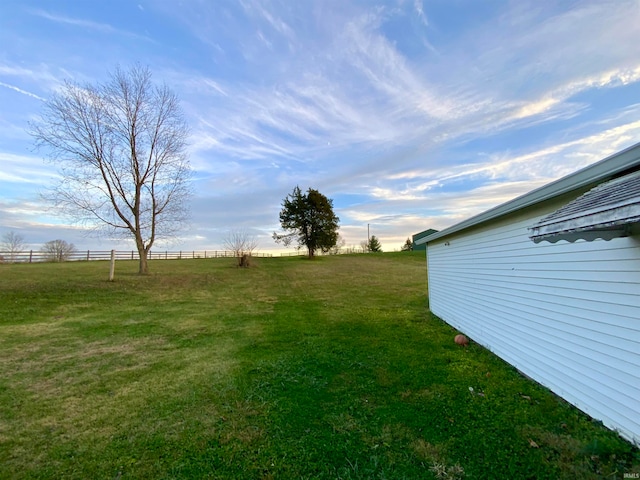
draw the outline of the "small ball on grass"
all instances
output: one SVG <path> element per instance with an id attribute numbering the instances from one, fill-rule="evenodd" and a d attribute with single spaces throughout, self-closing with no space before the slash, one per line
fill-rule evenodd
<path id="1" fill-rule="evenodd" d="M 462 334 L 459 334 L 455 336 L 454 340 L 456 344 L 467 347 L 469 343 L 469 339 L 466 336 Z"/>

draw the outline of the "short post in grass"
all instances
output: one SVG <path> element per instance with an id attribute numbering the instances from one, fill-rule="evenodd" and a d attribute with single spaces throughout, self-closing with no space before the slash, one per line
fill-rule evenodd
<path id="1" fill-rule="evenodd" d="M 115 250 L 111 249 L 110 264 L 110 268 L 109 281 L 113 281 L 114 280 L 115 266 Z"/>

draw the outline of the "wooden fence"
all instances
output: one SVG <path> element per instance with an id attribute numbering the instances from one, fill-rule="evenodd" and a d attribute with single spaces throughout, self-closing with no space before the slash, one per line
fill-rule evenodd
<path id="1" fill-rule="evenodd" d="M 191 259 L 204 259 L 230 257 L 235 257 L 235 252 L 223 250 L 201 250 L 159 251 L 153 250 L 148 253 L 148 260 Z M 15 252 L 0 251 L 0 263 L 30 263 L 54 261 L 52 254 L 35 250 Z M 82 261 L 111 260 L 111 250 L 76 250 L 65 257 L 65 261 Z M 115 260 L 138 260 L 139 258 L 137 250 L 115 250 Z M 354 247 L 343 248 L 336 252 L 325 253 L 317 252 L 318 255 L 327 255 L 357 253 L 366 253 L 363 249 Z M 307 252 L 303 248 L 288 252 L 281 252 L 278 256 L 306 256 Z M 253 252 L 252 257 L 274 257 L 272 253 L 257 253 Z"/>
<path id="2" fill-rule="evenodd" d="M 167 250 L 163 251 L 150 251 L 148 255 L 148 260 L 189 259 L 202 259 L 226 257 L 235 257 L 234 252 L 222 250 L 206 250 L 200 251 L 192 250 L 170 251 Z M 27 251 L 15 252 L 6 252 L 0 251 L 0 262 L 9 263 L 31 263 L 52 261 L 51 254 L 32 250 Z M 85 251 L 76 251 L 68 255 L 65 259 L 67 261 L 83 261 L 110 260 L 111 256 L 111 250 L 106 251 L 87 250 Z M 115 250 L 115 260 L 139 260 L 138 252 L 134 250 L 127 251 Z M 257 257 L 272 257 L 272 254 L 264 253 L 253 253 L 252 256 Z"/>

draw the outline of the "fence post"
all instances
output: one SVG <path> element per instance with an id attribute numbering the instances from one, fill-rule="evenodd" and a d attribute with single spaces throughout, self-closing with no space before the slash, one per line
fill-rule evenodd
<path id="1" fill-rule="evenodd" d="M 135 259 L 134 258 L 134 252 L 132 249 L 131 254 L 131 260 Z"/>
<path id="2" fill-rule="evenodd" d="M 30 250 L 29 257 L 29 263 L 32 263 L 33 251 L 34 250 Z"/>
<path id="3" fill-rule="evenodd" d="M 90 250 L 87 250 L 87 258 L 86 258 L 88 262 L 90 259 Z"/>
<path id="4" fill-rule="evenodd" d="M 110 264 L 110 268 L 109 281 L 113 281 L 114 279 L 115 265 L 115 250 L 111 249 Z"/>

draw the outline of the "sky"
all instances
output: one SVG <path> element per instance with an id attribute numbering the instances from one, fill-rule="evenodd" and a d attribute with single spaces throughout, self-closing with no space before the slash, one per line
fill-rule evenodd
<path id="1" fill-rule="evenodd" d="M 0 6 L 0 234 L 19 233 L 33 250 L 52 239 L 64 239 L 80 249 L 131 249 L 132 242 L 92 236 L 66 218 L 59 217 L 42 198 L 59 173 L 35 147 L 28 126 L 37 121 L 46 101 L 68 81 L 84 84 L 104 83 L 116 67 L 148 66 L 156 83 L 167 85 L 178 96 L 190 129 L 188 152 L 193 171 L 190 225 L 175 239 L 155 242 L 160 250 L 221 250 L 230 231 L 243 230 L 257 237 L 260 252 L 284 251 L 270 237 L 278 228 L 282 200 L 296 187 L 317 189 L 332 200 L 346 246 L 356 246 L 370 234 L 378 236 L 384 251 L 399 250 L 408 236 L 430 228 L 441 230 L 589 165 L 640 141 L 640 0 L 298 0 L 3 0 Z"/>

